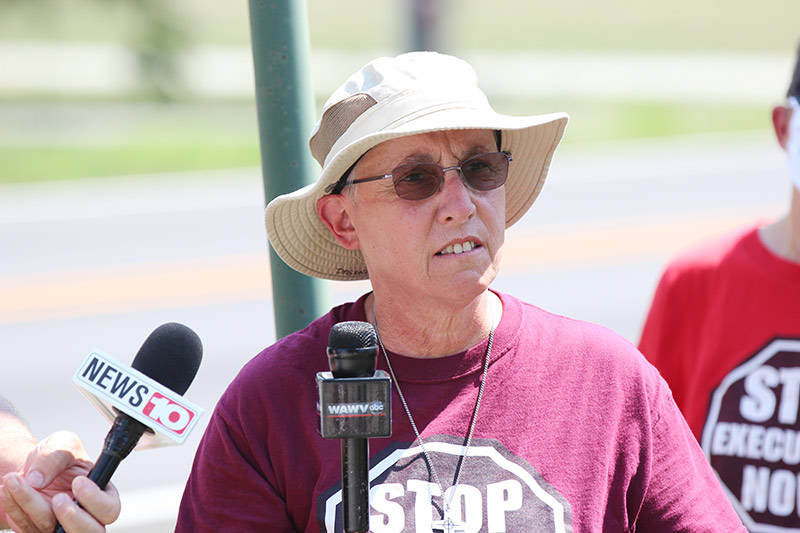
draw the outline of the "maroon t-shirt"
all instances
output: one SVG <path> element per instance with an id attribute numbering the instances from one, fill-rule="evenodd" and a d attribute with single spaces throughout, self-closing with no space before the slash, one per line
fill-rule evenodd
<path id="1" fill-rule="evenodd" d="M 448 497 L 453 490 L 451 513 L 468 531 L 583 532 L 618 531 L 744 531 L 658 373 L 631 344 L 605 328 L 549 313 L 502 294 L 503 316 L 495 334 L 487 380 L 471 447 L 457 488 L 450 489 L 476 402 L 487 340 L 461 354 L 435 359 L 420 359 L 388 354 L 428 452 Z M 316 372 L 329 369 L 325 351 L 331 326 L 342 321 L 365 320 L 362 299 L 336 308 L 306 328 L 275 343 L 246 365 L 220 400 L 201 443 L 180 509 L 177 532 L 221 531 L 302 532 L 341 531 L 341 490 L 340 441 L 318 435 Z M 370 528 L 372 532 L 430 531 L 432 521 L 441 519 L 442 494 L 424 458 L 397 393 L 392 391 L 392 437 L 370 439 Z M 388 370 L 381 355 L 378 368 Z"/>

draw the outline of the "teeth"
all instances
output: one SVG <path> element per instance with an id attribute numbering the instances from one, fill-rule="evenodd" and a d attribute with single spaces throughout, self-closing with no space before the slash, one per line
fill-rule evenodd
<path id="1" fill-rule="evenodd" d="M 446 249 L 441 252 L 442 255 L 449 254 L 459 254 L 463 252 L 467 252 L 475 248 L 475 243 L 472 241 L 466 241 L 466 242 L 449 245 Z"/>

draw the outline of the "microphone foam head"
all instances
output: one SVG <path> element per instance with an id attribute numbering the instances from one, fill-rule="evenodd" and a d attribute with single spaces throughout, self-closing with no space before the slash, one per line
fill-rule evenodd
<path id="1" fill-rule="evenodd" d="M 130 366 L 177 393 L 183 395 L 191 384 L 200 366 L 203 350 L 201 340 L 193 330 L 184 325 L 177 323 L 166 323 L 155 329 L 144 342 Z"/>
<path id="2" fill-rule="evenodd" d="M 329 366 L 334 378 L 368 377 L 373 375 L 376 367 L 377 345 L 377 335 L 372 325 L 366 322 L 354 321 L 336 323 L 331 329 L 327 351 Z"/>
<path id="3" fill-rule="evenodd" d="M 330 331 L 328 346 L 335 349 L 352 349 L 365 348 L 377 346 L 377 336 L 373 327 L 370 323 L 357 321 L 349 321 L 335 324 Z"/>

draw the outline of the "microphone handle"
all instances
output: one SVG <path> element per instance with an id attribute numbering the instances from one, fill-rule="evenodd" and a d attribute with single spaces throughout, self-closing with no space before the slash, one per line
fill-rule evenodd
<path id="1" fill-rule="evenodd" d="M 144 424 L 121 412 L 116 418 L 104 442 L 104 448 L 95 464 L 87 476 L 91 481 L 95 482 L 101 490 L 105 489 L 112 476 L 123 459 L 127 457 L 136 445 L 141 437 L 148 428 Z M 58 522 L 54 533 L 66 533 L 63 527 Z"/>
<path id="2" fill-rule="evenodd" d="M 104 447 L 102 453 L 89 473 L 88 478 L 97 484 L 100 489 L 104 489 L 122 460 L 128 456 L 148 427 L 135 419 L 125 414 L 120 414 L 116 418 L 104 442 Z"/>
<path id="3" fill-rule="evenodd" d="M 342 496 L 343 526 L 344 533 L 367 533 L 369 529 L 369 455 L 368 438 L 346 438 L 341 441 Z"/>

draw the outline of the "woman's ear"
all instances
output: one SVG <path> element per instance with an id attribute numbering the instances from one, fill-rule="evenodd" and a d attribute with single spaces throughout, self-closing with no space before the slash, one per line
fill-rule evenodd
<path id="1" fill-rule="evenodd" d="M 328 194 L 320 198 L 317 203 L 317 213 L 320 219 L 331 232 L 338 243 L 346 249 L 354 250 L 359 248 L 359 244 L 355 228 L 352 223 L 348 209 L 348 202 L 344 195 L 340 194 Z"/>

